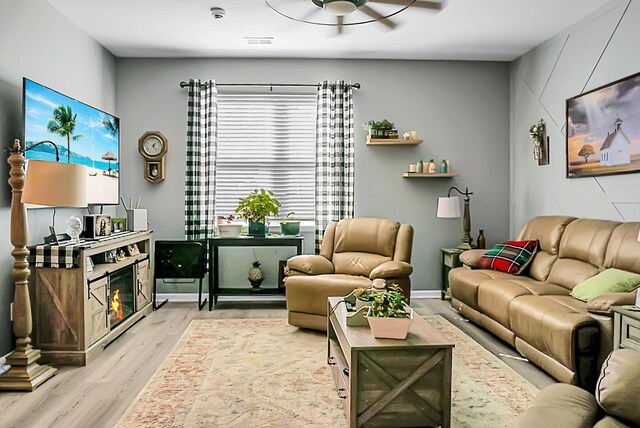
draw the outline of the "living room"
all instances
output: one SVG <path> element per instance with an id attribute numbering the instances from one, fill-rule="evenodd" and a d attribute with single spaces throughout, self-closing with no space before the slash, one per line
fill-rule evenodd
<path id="1" fill-rule="evenodd" d="M 640 222 L 637 173 L 567 179 L 566 100 L 640 72 L 640 64 L 634 52 L 640 18 L 639 1 L 506 2 L 496 1 L 481 5 L 471 1 L 443 2 L 440 10 L 412 7 L 391 18 L 399 25 L 392 30 L 379 22 L 344 27 L 339 35 L 336 26 L 314 26 L 281 17 L 263 1 L 145 5 L 165 10 L 138 20 L 139 7 L 120 2 L 108 6 L 71 0 L 4 2 L 0 7 L 0 51 L 5 55 L 0 68 L 0 132 L 6 148 L 23 135 L 23 76 L 120 118 L 119 192 L 129 206 L 141 199 L 154 240 L 185 240 L 185 182 L 188 88 L 180 88 L 180 82 L 216 80 L 222 96 L 227 83 L 267 84 L 256 93 L 280 92 L 268 84 L 311 84 L 334 79 L 361 85 L 353 91 L 354 155 L 354 217 L 385 218 L 413 226 L 411 304 L 422 315 L 447 311 L 454 325 L 490 349 L 505 364 L 516 367 L 539 390 L 554 380 L 547 372 L 516 358 L 526 358 L 497 339 L 452 311 L 448 301 L 441 302 L 442 249 L 459 245 L 463 220 L 437 217 L 438 201 L 453 187 L 470 190 L 471 234 L 474 241 L 482 228 L 488 247 L 517 237 L 521 228 L 536 216 L 553 215 L 624 222 Z M 166 359 L 193 319 L 286 319 L 285 301 L 261 299 L 232 302 L 223 298 L 212 312 L 196 310 L 197 282 L 158 281 L 159 300 L 170 299 L 167 305 L 141 319 L 85 367 L 64 367 L 32 393 L 0 393 L 2 419 L 9 426 L 114 426 Z M 0 315 L 0 355 L 8 355 L 15 347 L 11 316 L 14 291 L 12 275 L 11 194 L 8 187 L 0 195 L 0 222 L 5 230 L 0 245 Z M 247 273 L 254 259 L 261 260 L 266 286 L 278 282 L 278 261 L 296 255 L 292 248 L 229 249 L 222 257 L 221 281 L 248 284 Z M 145 159 L 140 155 L 138 140 L 147 131 L 160 131 L 170 144 L 164 159 L 164 180 L 156 183 L 144 179 Z M 397 147 L 368 146 L 364 121 L 390 119 L 400 133 L 416 131 L 423 144 Z M 429 179 L 402 177 L 418 160 L 449 160 L 449 171 L 457 176 Z M 52 222 L 52 209 L 28 209 L 29 245 L 40 244 Z M 107 360 L 122 357 L 132 366 L 122 386 L 109 389 L 110 398 L 99 392 L 109 380 Z M 537 162 L 529 127 L 543 118 L 548 139 L 548 166 Z M 191 45 L 180 45 L 180 27 L 208 27 Z M 85 209 L 59 209 L 53 214 L 60 230 L 71 215 L 89 214 Z M 303 224 L 304 254 L 314 254 L 314 227 Z M 273 36 L 273 45 L 248 45 L 242 37 Z M 114 217 L 126 217 L 123 206 L 105 204 L 103 212 Z M 209 11 L 214 5 L 226 9 L 227 16 L 216 21 Z M 86 18 L 92 14 L 111 24 L 99 26 Z M 48 396 L 59 396 L 39 411 L 36 406 Z M 1 176 L 9 177 L 9 164 L 1 162 Z"/>

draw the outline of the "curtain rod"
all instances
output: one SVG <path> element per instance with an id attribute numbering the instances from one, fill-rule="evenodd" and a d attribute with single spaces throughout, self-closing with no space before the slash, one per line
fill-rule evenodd
<path id="1" fill-rule="evenodd" d="M 274 83 L 276 84 L 268 83 L 220 83 L 215 86 L 233 86 L 256 87 L 317 87 L 321 86 L 318 84 L 288 84 Z M 188 82 L 180 81 L 180 87 L 184 88 L 189 86 Z M 360 89 L 361 87 L 360 83 L 355 83 L 350 86 L 355 89 Z M 207 86 L 208 82 L 203 82 L 200 86 Z"/>

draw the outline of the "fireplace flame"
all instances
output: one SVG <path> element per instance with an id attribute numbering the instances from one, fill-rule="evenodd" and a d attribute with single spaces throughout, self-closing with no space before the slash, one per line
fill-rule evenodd
<path id="1" fill-rule="evenodd" d="M 116 289 L 112 299 L 111 298 L 110 307 L 111 311 L 115 313 L 112 316 L 112 320 L 122 320 L 123 318 L 123 310 L 122 305 L 119 298 L 119 289 Z"/>

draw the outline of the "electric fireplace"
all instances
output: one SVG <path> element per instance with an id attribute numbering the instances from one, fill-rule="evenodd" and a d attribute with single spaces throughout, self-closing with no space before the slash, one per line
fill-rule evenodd
<path id="1" fill-rule="evenodd" d="M 114 328 L 135 312 L 135 304 L 134 285 L 136 282 L 134 279 L 134 266 L 130 266 L 115 272 L 109 276 L 109 309 L 110 329 Z"/>

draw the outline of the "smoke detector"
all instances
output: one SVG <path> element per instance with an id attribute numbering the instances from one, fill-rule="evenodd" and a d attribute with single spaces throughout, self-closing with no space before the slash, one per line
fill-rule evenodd
<path id="1" fill-rule="evenodd" d="M 217 7 L 213 7 L 209 10 L 211 14 L 215 20 L 219 20 L 225 18 L 226 16 L 226 12 L 223 8 Z"/>

